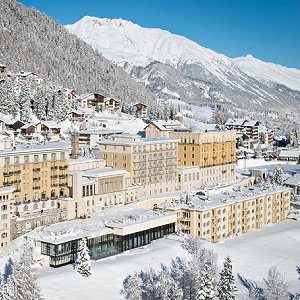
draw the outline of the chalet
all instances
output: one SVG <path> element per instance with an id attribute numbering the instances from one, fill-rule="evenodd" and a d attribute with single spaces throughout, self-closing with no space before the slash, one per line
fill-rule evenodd
<path id="1" fill-rule="evenodd" d="M 77 124 L 81 124 L 89 121 L 89 119 L 92 114 L 92 110 L 87 108 L 82 108 L 79 110 L 73 110 L 68 113 L 69 120 L 74 123 Z"/>
<path id="2" fill-rule="evenodd" d="M 240 118 L 229 118 L 225 124 L 225 127 L 230 130 L 236 130 L 238 134 L 239 133 L 245 134 L 248 135 L 250 148 L 252 148 L 254 144 L 258 143 L 259 139 L 259 129 L 258 131 L 259 126 L 259 122 L 257 121 Z"/>
<path id="3" fill-rule="evenodd" d="M 281 150 L 278 156 L 278 160 L 293 161 L 298 161 L 300 156 L 300 152 L 295 150 Z"/>
<path id="4" fill-rule="evenodd" d="M 41 134 L 46 135 L 50 134 L 53 137 L 59 137 L 60 135 L 61 130 L 61 126 L 54 122 L 47 122 L 43 121 L 42 123 L 41 121 Z"/>
<path id="5" fill-rule="evenodd" d="M 8 76 L 16 79 L 16 83 L 18 87 L 19 86 L 23 84 L 25 82 L 30 80 L 33 81 L 37 81 L 35 82 L 39 83 L 43 80 L 42 79 L 38 77 L 35 73 L 31 72 L 27 72 L 21 71 L 21 72 L 13 74 L 9 74 Z"/>
<path id="6" fill-rule="evenodd" d="M 174 121 L 168 120 L 170 121 L 157 120 L 159 121 L 151 121 L 144 129 L 146 133 L 146 138 L 161 137 L 169 138 L 171 132 L 175 130 L 182 129 L 187 129 L 178 121 Z"/>
<path id="7" fill-rule="evenodd" d="M 133 105 L 135 110 L 135 116 L 138 118 L 146 118 L 147 116 L 147 106 L 145 104 L 141 103 L 135 103 L 137 104 Z"/>
<path id="8" fill-rule="evenodd" d="M 104 101 L 104 106 L 108 109 L 112 111 L 114 110 L 118 110 L 120 107 L 120 101 L 116 100 L 112 98 L 105 98 Z"/>
<path id="9" fill-rule="evenodd" d="M 21 129 L 21 135 L 29 139 L 33 138 L 34 135 L 38 133 L 41 133 L 41 124 L 38 120 L 38 122 L 34 122 L 27 124 L 23 125 L 20 129 Z"/>
<path id="10" fill-rule="evenodd" d="M 0 73 L 5 73 L 7 68 L 4 64 L 0 64 Z"/>
<path id="11" fill-rule="evenodd" d="M 82 94 L 77 96 L 76 99 L 79 105 L 80 106 L 84 108 L 94 108 L 97 110 L 99 109 L 101 105 L 104 105 L 104 101 L 105 97 L 103 95 L 96 93 L 89 93 L 85 94 Z"/>
<path id="12" fill-rule="evenodd" d="M 59 94 L 63 93 L 68 101 L 70 101 L 75 100 L 77 95 L 76 94 L 75 90 L 74 89 L 66 88 L 64 89 L 58 90 L 58 94 Z"/>
<path id="13" fill-rule="evenodd" d="M 2 132 L 6 130 L 10 130 L 15 131 L 19 129 L 23 126 L 25 125 L 25 123 L 19 120 L 16 120 L 10 119 L 6 117 L 1 117 L 0 120 L 0 131 Z"/>

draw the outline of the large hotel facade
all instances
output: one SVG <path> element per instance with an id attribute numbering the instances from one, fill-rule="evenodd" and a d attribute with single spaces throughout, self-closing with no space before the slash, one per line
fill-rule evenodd
<path id="1" fill-rule="evenodd" d="M 290 201 L 291 189 L 283 186 L 273 186 L 268 188 L 255 186 L 237 188 L 237 191 L 220 191 L 210 195 L 209 193 L 197 193 L 193 195 L 186 195 L 180 199 L 169 199 L 168 203 L 164 200 L 163 205 L 156 200 L 156 209 L 166 211 L 177 214 L 178 222 L 178 226 L 183 233 L 198 237 L 213 242 L 217 242 L 231 236 L 241 234 L 261 227 L 265 225 L 279 222 L 286 219 L 290 211 Z"/>
<path id="2" fill-rule="evenodd" d="M 137 135 L 116 135 L 107 140 L 103 140 L 99 142 L 99 155 L 101 159 L 105 159 L 107 165 L 113 168 L 124 169 L 130 173 L 130 179 L 131 183 L 143 186 L 140 197 L 149 195 L 173 191 L 177 188 L 178 145 L 178 141 L 175 139 L 161 138 L 142 138 Z"/>

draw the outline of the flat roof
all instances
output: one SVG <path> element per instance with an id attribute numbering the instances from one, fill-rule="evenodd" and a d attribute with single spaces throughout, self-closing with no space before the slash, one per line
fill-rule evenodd
<path id="1" fill-rule="evenodd" d="M 178 196 L 176 201 L 172 203 L 166 203 L 157 206 L 160 208 L 177 210 L 181 208 L 183 209 L 196 210 L 203 210 L 203 211 L 225 206 L 232 203 L 242 202 L 277 192 L 281 192 L 286 191 L 291 189 L 285 186 L 261 185 L 263 186 L 253 186 L 237 188 L 238 187 L 229 187 L 225 189 L 220 190 L 198 191 L 199 192 L 193 191 L 189 192 L 189 195 L 186 194 L 182 194 L 182 200 L 180 200 L 180 196 Z"/>

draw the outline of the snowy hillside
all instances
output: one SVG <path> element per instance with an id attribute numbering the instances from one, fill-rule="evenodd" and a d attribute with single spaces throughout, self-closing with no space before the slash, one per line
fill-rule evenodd
<path id="1" fill-rule="evenodd" d="M 152 61 L 157 61 L 169 65 L 178 69 L 186 64 L 200 63 L 206 70 L 208 75 L 210 72 L 221 80 L 230 84 L 226 75 L 226 69 L 230 68 L 234 68 L 230 59 L 209 49 L 203 47 L 185 37 L 176 35 L 164 30 L 149 28 L 143 28 L 130 22 L 119 19 L 101 19 L 87 16 L 82 19 L 73 25 L 68 25 L 65 27 L 91 45 L 105 56 L 120 64 L 126 61 L 134 65 L 148 64 Z M 236 70 L 237 74 L 240 71 Z"/>
<path id="2" fill-rule="evenodd" d="M 255 58 L 251 55 L 247 55 L 246 57 L 242 57 L 236 58 L 232 60 L 235 65 L 248 75 L 255 78 L 264 80 L 269 81 L 273 81 L 278 83 L 283 84 L 292 89 L 300 90 L 300 70 L 286 67 L 276 64 L 264 62 Z"/>
<path id="3" fill-rule="evenodd" d="M 103 19 L 86 16 L 74 24 L 65 26 L 69 31 L 79 37 L 116 64 L 122 67 L 137 80 L 143 83 L 160 98 L 169 98 L 177 94 L 179 98 L 191 104 L 204 103 L 208 102 L 213 103 L 217 102 L 240 108 L 256 110 L 259 106 L 263 111 L 268 106 L 278 110 L 290 107 L 294 108 L 299 106 L 300 90 L 300 71 L 261 62 L 256 64 L 255 71 L 250 72 L 248 67 L 241 67 L 237 60 L 229 58 L 212 50 L 205 48 L 182 36 L 176 35 L 164 30 L 151 28 L 143 28 L 130 22 L 119 19 Z M 260 73 L 259 68 L 264 68 Z"/>

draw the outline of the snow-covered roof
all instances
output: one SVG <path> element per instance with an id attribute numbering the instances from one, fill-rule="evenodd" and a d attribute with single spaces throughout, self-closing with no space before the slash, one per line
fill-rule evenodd
<path id="1" fill-rule="evenodd" d="M 88 177 L 105 177 L 109 176 L 124 175 L 129 173 L 126 170 L 116 169 L 108 167 L 104 167 L 102 168 L 97 168 L 84 171 L 83 172 L 83 176 Z"/>
<path id="2" fill-rule="evenodd" d="M 11 76 L 22 77 L 26 77 L 30 75 L 36 75 L 36 74 L 32 72 L 28 72 L 22 71 L 21 72 L 14 74 Z"/>
<path id="3" fill-rule="evenodd" d="M 294 185 L 299 185 L 300 183 L 300 174 L 296 174 L 295 176 L 292 176 L 287 179 L 284 183 L 287 185 L 296 186 Z"/>
<path id="4" fill-rule="evenodd" d="M 299 158 L 300 153 L 299 151 L 287 150 L 281 150 L 279 154 L 279 158 L 284 158 L 282 157 L 291 158 Z"/>
<path id="5" fill-rule="evenodd" d="M 49 128 L 61 128 L 63 127 L 59 124 L 55 122 L 49 121 L 44 121 L 40 123 L 43 125 L 44 125 Z"/>
<path id="6" fill-rule="evenodd" d="M 289 188 L 282 186 L 251 186 L 247 187 L 241 187 L 239 192 L 230 188 L 226 192 L 223 190 L 209 191 L 208 197 L 198 195 L 194 195 L 190 196 L 190 200 L 189 204 L 176 202 L 172 203 L 166 203 L 158 206 L 161 208 L 165 208 L 177 210 L 179 208 L 186 208 L 196 210 L 208 210 L 219 207 L 226 206 L 230 203 L 243 202 L 241 201 L 249 200 L 275 192 L 282 192 L 288 190 Z"/>
<path id="7" fill-rule="evenodd" d="M 143 129 L 146 129 L 150 124 L 154 124 L 158 129 L 162 131 L 167 131 L 171 129 L 167 128 L 168 127 L 185 128 L 186 128 L 183 124 L 176 120 L 175 121 L 171 120 L 166 121 L 162 120 L 155 120 L 157 121 L 152 121 Z"/>
<path id="8" fill-rule="evenodd" d="M 39 124 L 41 123 L 39 122 L 33 122 L 26 124 L 21 127 L 21 129 L 26 129 L 32 126 L 34 126 L 34 127 L 38 125 Z"/>
<path id="9" fill-rule="evenodd" d="M 14 150 L 6 151 L 8 150 L 2 151 L 0 151 L 0 155 L 5 155 L 13 153 L 15 154 L 32 152 L 39 151 L 37 152 L 44 151 L 48 151 L 65 149 L 69 149 L 71 148 L 70 144 L 66 143 L 58 142 L 52 142 L 54 143 L 38 144 L 18 144 Z"/>
<path id="10" fill-rule="evenodd" d="M 85 94 L 81 94 L 76 97 L 76 100 L 82 100 L 94 95 L 93 93 L 87 93 Z"/>
<path id="11" fill-rule="evenodd" d="M 226 121 L 225 125 L 238 126 L 253 126 L 257 125 L 258 121 L 245 119 L 246 118 L 230 118 Z"/>

